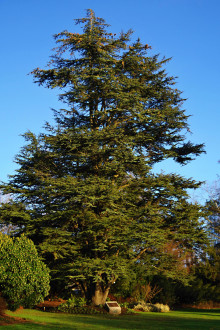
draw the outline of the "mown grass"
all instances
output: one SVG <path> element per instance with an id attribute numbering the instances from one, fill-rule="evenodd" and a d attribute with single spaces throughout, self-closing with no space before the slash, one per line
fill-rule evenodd
<path id="1" fill-rule="evenodd" d="M 58 313 L 51 313 L 34 310 L 20 310 L 13 313 L 9 311 L 7 315 L 21 317 L 31 321 L 30 323 L 14 324 L 8 326 L 4 324 L 4 329 L 8 329 L 12 330 L 16 329 L 29 330 L 49 330 L 60 329 L 64 330 L 85 329 L 93 330 L 98 329 L 103 330 L 144 329 L 166 330 L 175 329 L 197 329 L 201 330 L 206 329 L 215 330 L 220 329 L 220 309 L 216 310 L 194 310 L 172 311 L 169 313 L 139 313 L 136 315 L 122 315 L 118 316 L 104 315 L 74 315 Z"/>

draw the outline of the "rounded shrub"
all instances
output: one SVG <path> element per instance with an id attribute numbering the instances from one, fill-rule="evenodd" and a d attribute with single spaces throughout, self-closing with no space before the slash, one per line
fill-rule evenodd
<path id="1" fill-rule="evenodd" d="M 50 287 L 49 284 L 50 280 L 49 271 L 45 264 L 40 259 L 33 242 L 29 239 L 28 239 L 23 235 L 20 237 L 14 238 L 4 234 L 0 233 L 0 291 L 2 296 L 6 301 L 9 309 L 14 310 L 20 306 L 27 307 L 32 307 L 44 300 L 44 298 L 48 295 Z"/>

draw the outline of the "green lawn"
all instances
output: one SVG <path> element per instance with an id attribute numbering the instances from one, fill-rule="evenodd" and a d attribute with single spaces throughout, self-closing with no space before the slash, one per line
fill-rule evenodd
<path id="1" fill-rule="evenodd" d="M 220 329 L 220 309 L 216 310 L 195 310 L 173 311 L 169 313 L 140 313 L 137 315 L 123 315 L 119 316 L 101 315 L 75 315 L 43 312 L 35 310 L 20 310 L 14 313 L 8 312 L 9 316 L 18 316 L 30 320 L 30 323 L 16 324 L 5 326 L 3 328 L 12 330 L 17 329 L 28 330 L 49 330 L 60 329 L 64 330 L 85 329 L 115 330 L 126 329 L 154 329 L 158 330 L 169 329 L 196 329 L 200 330 L 205 329 L 215 330 Z"/>

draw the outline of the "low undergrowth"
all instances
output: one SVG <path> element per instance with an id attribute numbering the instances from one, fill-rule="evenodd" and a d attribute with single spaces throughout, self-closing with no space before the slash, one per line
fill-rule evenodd
<path id="1" fill-rule="evenodd" d="M 107 311 L 103 308 L 88 306 L 77 306 L 71 307 L 63 305 L 64 306 L 60 305 L 57 309 L 58 312 L 63 312 L 71 314 L 85 314 L 89 315 L 96 314 L 107 314 Z"/>

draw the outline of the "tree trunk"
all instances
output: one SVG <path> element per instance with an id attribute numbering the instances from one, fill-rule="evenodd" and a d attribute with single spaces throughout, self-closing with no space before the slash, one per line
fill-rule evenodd
<path id="1" fill-rule="evenodd" d="M 109 291 L 110 287 L 104 288 L 103 288 L 98 284 L 96 284 L 95 291 L 92 296 L 92 304 L 96 306 L 100 305 L 104 305 L 106 301 Z"/>
<path id="2" fill-rule="evenodd" d="M 0 315 L 4 314 L 4 313 L 7 308 L 7 304 L 5 300 L 1 295 L 1 292 L 0 295 Z"/>

